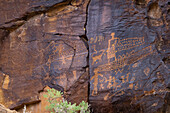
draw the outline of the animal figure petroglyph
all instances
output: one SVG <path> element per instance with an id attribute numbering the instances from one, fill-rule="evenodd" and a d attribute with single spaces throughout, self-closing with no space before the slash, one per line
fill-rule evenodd
<path id="1" fill-rule="evenodd" d="M 123 39 L 122 39 L 115 37 L 115 32 L 111 33 L 111 39 L 108 40 L 108 48 L 107 50 L 103 49 L 98 51 L 96 49 L 96 45 L 93 45 L 93 48 L 94 52 L 92 55 L 92 65 L 99 63 L 97 62 L 102 62 L 102 56 L 103 58 L 106 53 L 107 55 L 108 63 L 99 65 L 93 70 L 94 74 L 91 78 L 91 81 L 93 81 L 93 87 L 92 96 L 93 96 L 97 95 L 98 91 L 98 89 L 99 85 L 101 90 L 102 89 L 107 85 L 107 88 L 115 88 L 116 91 L 116 89 L 121 87 L 121 85 L 118 85 L 118 84 L 115 77 L 109 76 L 109 78 L 105 77 L 102 73 L 104 72 L 113 71 L 116 73 L 114 74 L 122 73 L 123 71 L 123 67 L 124 67 L 149 55 L 153 53 L 152 48 L 151 46 L 140 49 L 139 51 L 131 50 L 132 49 L 145 43 L 144 38 L 145 37 L 134 37 Z M 122 83 L 129 81 L 129 75 L 127 74 L 126 78 L 123 78 L 124 76 L 121 77 L 122 79 Z M 130 84 L 129 87 L 132 88 L 134 84 Z M 124 52 L 120 53 L 118 53 L 122 51 Z M 128 50 L 128 52 L 126 51 L 124 50 Z M 98 53 L 99 55 L 96 54 Z M 131 59 L 134 58 L 136 59 Z M 123 93 L 122 91 L 121 93 Z"/>
<path id="2" fill-rule="evenodd" d="M 102 57 L 104 54 L 105 50 L 100 50 L 103 52 L 99 55 L 95 56 L 94 55 L 98 53 L 94 53 L 92 56 L 92 61 L 93 59 L 92 65 L 95 65 L 93 64 L 99 62 L 97 61 L 101 62 L 102 61 Z"/>

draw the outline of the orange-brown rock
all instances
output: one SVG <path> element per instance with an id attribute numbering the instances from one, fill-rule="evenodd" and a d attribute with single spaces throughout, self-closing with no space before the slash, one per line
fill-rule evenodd
<path id="1" fill-rule="evenodd" d="M 49 113 L 51 112 L 47 109 L 45 108 L 51 104 L 48 102 L 48 99 L 50 98 L 45 98 L 44 95 L 48 94 L 47 90 L 50 89 L 51 89 L 51 88 L 47 86 L 47 87 L 44 88 L 42 92 L 41 90 L 39 97 L 41 101 L 40 102 L 28 105 L 25 105 L 25 112 L 38 113 Z M 24 107 L 21 108 L 17 110 L 18 112 L 22 113 L 24 109 Z M 61 99 L 62 101 L 62 97 L 60 98 L 55 99 L 59 102 Z"/>
<path id="2" fill-rule="evenodd" d="M 19 109 L 25 105 L 30 106 L 29 109 L 33 108 L 39 112 L 45 112 L 37 109 L 39 105 L 44 106 L 42 97 L 40 92 L 47 86 L 64 92 L 66 99 L 74 103 L 79 103 L 83 100 L 87 101 L 91 104 L 92 110 L 96 113 L 140 113 L 169 112 L 170 105 L 169 100 L 170 78 L 169 73 L 170 65 L 169 24 L 170 20 L 169 11 L 169 2 L 166 0 L 1 0 L 0 5 L 0 92 L 0 103 L 11 109 Z"/>
<path id="3" fill-rule="evenodd" d="M 89 84 L 89 77 L 90 77 L 88 73 L 89 73 L 89 69 L 87 68 L 85 73 L 81 76 L 79 77 L 77 81 L 73 84 L 69 90 L 68 89 L 65 95 L 67 100 L 73 104 L 75 103 L 79 104 L 83 101 L 88 102 Z"/>
<path id="4" fill-rule="evenodd" d="M 0 88 L 0 101 L 7 107 L 11 109 L 17 109 L 22 106 L 37 103 L 41 100 L 39 92 L 46 86 L 57 89 L 63 91 L 67 91 L 78 79 L 80 77 L 86 73 L 86 68 L 88 64 L 87 57 L 88 56 L 87 41 L 85 36 L 86 12 L 87 7 L 89 0 L 81 1 L 76 0 L 61 1 L 63 0 L 52 1 L 54 0 L 48 1 L 44 0 L 44 1 L 37 0 L 35 1 L 21 0 L 17 1 L 13 0 L 14 1 L 4 1 L 0 6 L 6 7 L 8 11 L 7 13 L 5 9 L 0 10 L 0 14 L 5 16 L 0 21 L 0 37 L 1 41 L 0 46 L 0 71 L 2 74 L 0 77 L 2 80 L 2 84 Z M 87 101 L 87 94 L 86 99 Z"/>
<path id="5" fill-rule="evenodd" d="M 11 110 L 5 107 L 4 105 L 0 104 L 0 113 L 19 113 L 14 110 Z"/>
<path id="6" fill-rule="evenodd" d="M 169 55 L 170 51 L 170 46 L 168 43 L 170 42 L 169 27 L 169 2 L 165 0 L 104 0 L 91 0 L 88 9 L 87 32 L 87 36 L 89 40 L 89 48 L 90 82 L 90 90 L 89 101 L 95 113 L 141 113 L 168 112 L 170 103 L 169 104 L 170 96 L 169 98 L 170 73 L 170 62 Z"/>

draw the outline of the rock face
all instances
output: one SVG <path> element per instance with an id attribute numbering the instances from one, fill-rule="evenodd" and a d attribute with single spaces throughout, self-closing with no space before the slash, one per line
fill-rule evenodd
<path id="1" fill-rule="evenodd" d="M 66 98 L 73 103 L 79 103 L 83 100 L 88 101 L 95 113 L 117 113 L 121 112 L 126 113 L 151 113 L 158 112 L 162 113 L 170 111 L 170 93 L 170 78 L 169 73 L 170 64 L 169 24 L 169 2 L 165 0 L 116 0 L 3 0 L 0 4 L 0 14 L 3 15 L 0 19 L 0 103 L 11 109 L 18 109 L 24 105 L 36 104 L 42 100 L 40 92 L 47 86 L 59 90 L 64 91 Z"/>
<path id="2" fill-rule="evenodd" d="M 24 113 L 22 112 L 25 111 L 25 113 L 31 113 L 29 112 L 34 113 L 49 113 L 51 112 L 47 109 L 45 108 L 50 105 L 49 101 L 46 101 L 50 98 L 46 98 L 43 96 L 48 94 L 48 91 L 46 90 L 50 89 L 51 89 L 51 88 L 47 86 L 47 87 L 44 88 L 43 91 L 40 92 L 39 97 L 41 101 L 33 104 L 25 105 L 23 105 L 25 106 L 19 109 L 16 110 L 20 113 Z M 62 101 L 62 97 L 60 98 L 59 98 L 56 99 L 59 103 L 61 99 Z"/>
<path id="3" fill-rule="evenodd" d="M 4 107 L 1 103 L 0 106 L 0 113 L 19 113 L 13 110 L 10 110 L 6 108 L 5 109 L 5 105 Z"/>
<path id="4" fill-rule="evenodd" d="M 157 1 L 133 0 L 135 1 L 129 0 L 91 0 L 88 10 L 87 32 L 87 36 L 89 40 L 90 82 L 90 95 L 89 100 L 92 105 L 92 107 L 96 113 L 117 113 L 121 112 L 126 113 L 138 113 L 136 112 L 152 113 L 162 109 L 164 105 L 164 112 L 168 109 L 167 104 L 168 106 L 167 100 L 169 99 L 168 95 L 170 82 L 169 69 L 170 68 L 168 55 L 170 47 L 169 42 L 169 35 L 168 31 L 169 29 L 168 2 L 161 0 Z"/>
<path id="5" fill-rule="evenodd" d="M 16 109 L 26 104 L 30 104 L 40 102 L 39 93 L 46 86 L 67 92 L 70 88 L 85 72 L 88 77 L 87 69 L 88 67 L 87 55 L 88 57 L 87 41 L 85 35 L 85 31 L 84 26 L 86 22 L 86 9 L 89 2 L 88 0 L 84 1 L 69 1 L 61 2 L 60 0 L 56 1 L 34 1 L 20 0 L 18 1 L 14 1 L 10 4 L 6 4 L 12 1 L 6 1 L 0 5 L 4 7 L 10 8 L 10 6 L 17 10 L 20 7 L 24 7 L 24 9 L 19 11 L 18 15 L 15 15 L 15 11 L 13 9 L 9 9 L 9 13 L 4 14 L 4 10 L 1 10 L 0 13 L 7 16 L 14 14 L 14 18 L 9 16 L 9 19 L 3 19 L 0 23 L 4 23 L 0 25 L 1 31 L 0 65 L 0 78 L 2 81 L 0 89 L 0 102 L 4 104 L 7 108 Z M 88 92 L 88 88 L 84 91 Z M 16 5 L 12 6 L 14 2 Z M 8 6 L 2 5 L 4 4 Z"/>

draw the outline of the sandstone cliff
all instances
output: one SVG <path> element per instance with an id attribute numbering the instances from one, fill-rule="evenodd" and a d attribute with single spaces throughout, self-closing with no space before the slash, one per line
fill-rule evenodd
<path id="1" fill-rule="evenodd" d="M 170 43 L 169 26 L 170 18 L 169 14 L 170 10 L 169 7 L 170 3 L 166 0 L 1 0 L 0 5 L 0 92 L 0 103 L 11 109 L 18 109 L 23 107 L 23 105 L 33 105 L 41 102 L 40 94 L 46 86 L 59 90 L 64 91 L 66 99 L 74 103 L 79 103 L 83 100 L 87 101 L 91 104 L 92 110 L 96 113 L 152 113 L 156 112 L 165 113 L 170 111 L 170 74 Z"/>

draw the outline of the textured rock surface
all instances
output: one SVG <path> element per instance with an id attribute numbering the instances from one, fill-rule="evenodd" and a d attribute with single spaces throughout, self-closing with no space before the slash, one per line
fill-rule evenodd
<path id="1" fill-rule="evenodd" d="M 89 84 L 89 73 L 88 75 L 89 71 L 88 68 L 87 68 L 85 73 L 81 76 L 79 78 L 71 87 L 67 92 L 68 92 L 66 96 L 66 98 L 69 102 L 73 103 L 77 103 L 78 104 L 82 102 L 83 99 L 85 102 L 88 102 Z"/>
<path id="2" fill-rule="evenodd" d="M 1 0 L 0 7 L 1 7 L 0 10 L 0 14 L 3 15 L 0 19 L 0 25 L 3 26 L 8 26 L 6 25 L 12 22 L 17 23 L 18 23 L 22 21 L 24 21 L 30 18 L 27 17 L 28 14 L 36 15 L 35 14 L 34 12 L 44 12 L 50 8 L 54 7 L 55 4 L 63 2 L 65 0 Z M 26 18 L 21 18 L 24 17 Z"/>
<path id="3" fill-rule="evenodd" d="M 168 9 L 169 5 L 167 1 L 159 0 L 160 1 L 134 0 L 136 1 L 128 0 L 91 0 L 88 11 L 87 32 L 87 37 L 89 38 L 90 70 L 90 95 L 89 100 L 92 105 L 92 107 L 96 113 L 110 113 L 114 112 L 133 113 L 141 112 L 148 113 L 159 111 L 159 109 L 163 109 L 168 112 L 168 103 L 167 101 L 169 98 L 168 94 L 170 90 L 169 88 L 170 82 L 169 67 L 170 69 L 169 60 L 169 55 L 168 57 L 170 47 L 169 42 L 169 23 L 168 25 L 169 20 Z"/>
<path id="4" fill-rule="evenodd" d="M 84 26 L 86 22 L 86 10 L 89 0 L 83 1 L 74 1 L 76 0 L 59 3 L 60 1 L 53 2 L 51 1 L 29 1 L 25 0 L 24 3 L 17 1 L 13 2 L 22 5 L 18 5 L 10 6 L 15 8 L 22 7 L 27 8 L 19 11 L 18 16 L 9 9 L 10 14 L 8 15 L 14 14 L 14 18 L 6 19 L 1 20 L 2 25 L 0 26 L 1 30 L 1 34 L 0 67 L 2 83 L 0 90 L 1 95 L 0 100 L 4 105 L 12 109 L 17 109 L 25 104 L 29 104 L 36 103 L 40 101 L 39 92 L 46 86 L 52 87 L 66 92 L 76 82 L 78 78 L 86 72 L 88 51 L 86 45 L 86 38 L 83 38 L 85 34 Z M 10 8 L 6 2 L 4 2 L 7 6 L 4 5 L 4 7 Z M 23 6 L 27 1 L 29 5 Z M 2 15 L 6 11 L 1 10 Z M 21 20 L 24 23 L 18 24 Z M 31 2 L 38 2 L 34 3 Z"/>
<path id="5" fill-rule="evenodd" d="M 36 110 L 40 105 L 44 106 L 41 91 L 47 86 L 64 91 L 66 99 L 74 103 L 80 103 L 82 100 L 89 101 L 95 113 L 139 113 L 151 113 L 156 112 L 161 113 L 170 112 L 170 100 L 169 96 L 170 88 L 170 59 L 169 21 L 169 2 L 165 0 L 88 0 L 1 0 L 0 5 L 0 19 L 0 103 L 11 109 L 18 109 L 25 104 L 32 104 L 30 108 Z"/>
<path id="6" fill-rule="evenodd" d="M 16 111 L 7 109 L 4 105 L 0 104 L 0 113 L 19 113 L 17 112 Z"/>
<path id="7" fill-rule="evenodd" d="M 50 89 L 51 89 L 51 88 L 47 86 L 47 87 L 44 88 L 42 92 L 41 90 L 39 97 L 41 101 L 37 103 L 26 105 L 25 106 L 25 110 L 24 108 L 24 107 L 23 107 L 19 109 L 16 110 L 20 113 L 24 113 L 23 112 L 24 109 L 26 113 L 31 113 L 29 112 L 34 113 L 49 113 L 51 112 L 47 110 L 46 107 L 47 106 L 51 104 L 46 100 L 50 98 L 46 98 L 43 96 L 47 94 L 47 90 Z M 62 96 L 61 98 L 57 98 L 56 100 L 58 101 L 62 100 Z"/>

